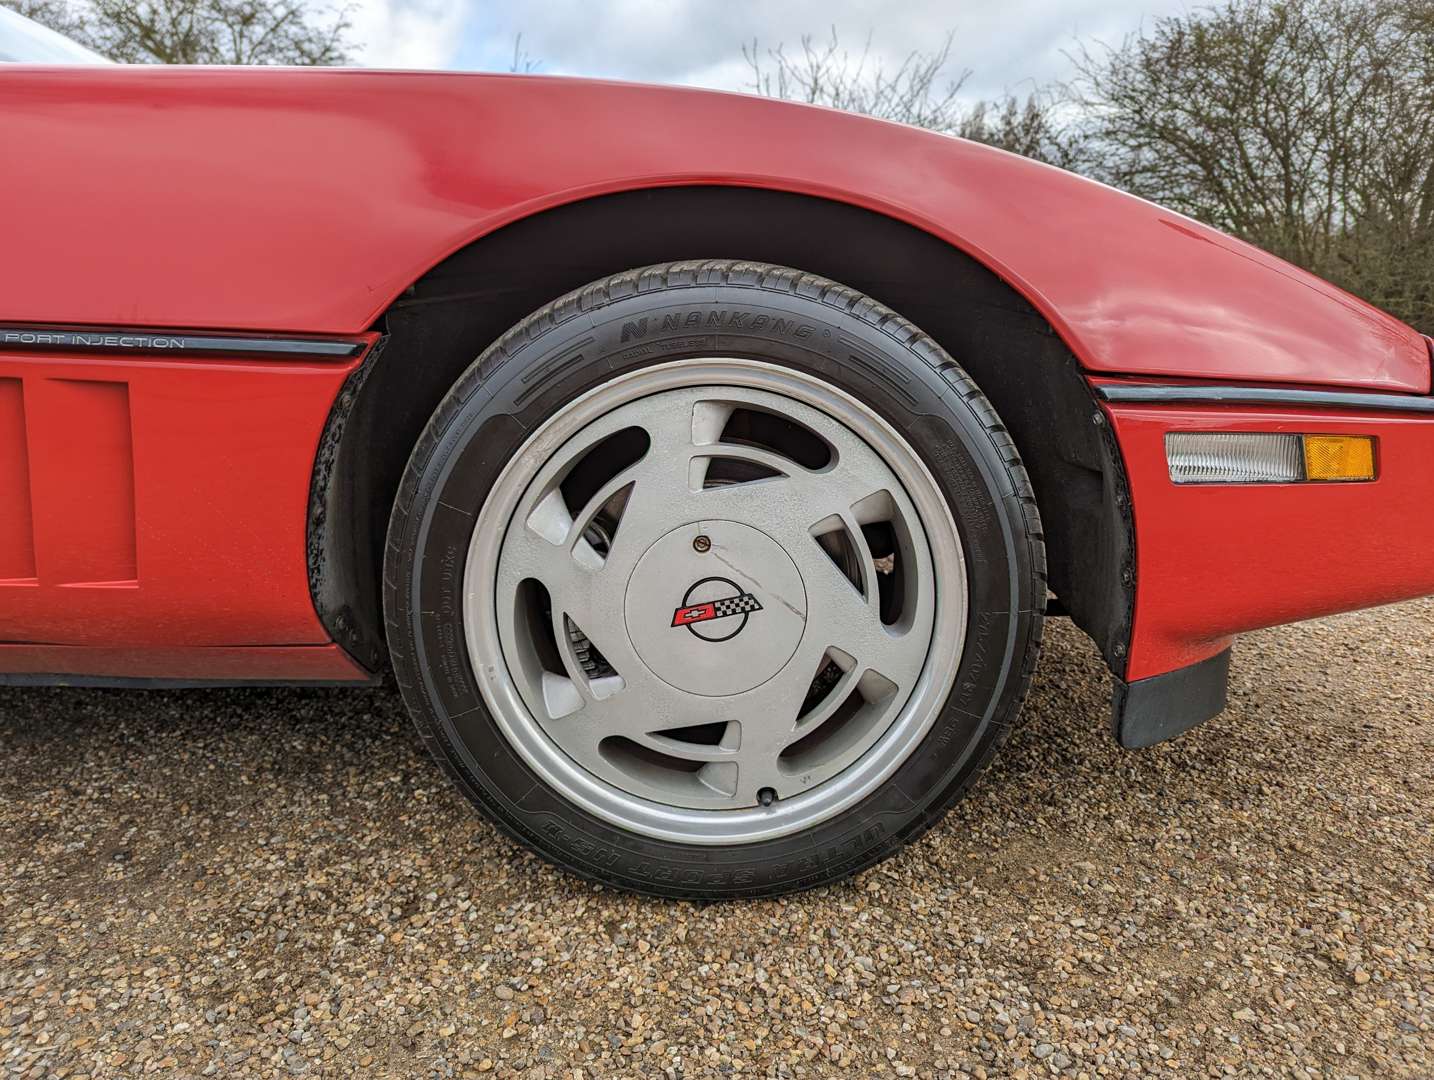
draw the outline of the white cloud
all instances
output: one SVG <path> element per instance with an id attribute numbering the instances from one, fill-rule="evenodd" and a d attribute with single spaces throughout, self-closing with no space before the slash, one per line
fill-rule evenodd
<path id="1" fill-rule="evenodd" d="M 911 51 L 937 49 L 948 32 L 954 33 L 950 73 L 971 69 L 966 93 L 983 98 L 1070 76 L 1071 66 L 1065 55 L 1078 39 L 1117 42 L 1150 17 L 1189 9 L 1189 0 L 900 0 L 876 4 L 866 0 L 541 0 L 361 0 L 356 26 L 366 46 L 361 61 L 369 65 L 507 70 L 516 34 L 522 34 L 523 50 L 540 63 L 542 72 L 686 84 L 733 90 L 744 89 L 751 76 L 741 56 L 742 45 L 756 38 L 762 50 L 784 42 L 793 50 L 804 33 L 823 38 L 835 27 L 844 45 L 858 52 L 870 36 L 872 59 L 893 68 Z"/>
<path id="2" fill-rule="evenodd" d="M 462 43 L 462 34 L 469 12 L 467 0 L 360 0 L 352 10 L 353 36 L 362 48 L 357 59 L 365 66 L 391 68 L 444 68 L 452 66 Z"/>
<path id="3" fill-rule="evenodd" d="M 547 0 L 540 4 L 486 1 L 481 22 L 486 31 L 507 42 L 522 31 L 525 48 L 550 71 L 739 89 L 748 78 L 739 50 L 755 37 L 763 48 L 785 42 L 791 50 L 805 33 L 824 38 L 835 26 L 843 44 L 858 52 L 870 35 L 873 58 L 894 67 L 911 51 L 937 49 L 947 32 L 953 32 L 952 73 L 971 68 L 970 91 L 985 96 L 1070 74 L 1064 54 L 1078 36 L 1116 40 L 1139 26 L 1142 17 L 1185 9 L 1185 0 L 912 0 L 874 4 L 867 0 L 638 0 Z"/>

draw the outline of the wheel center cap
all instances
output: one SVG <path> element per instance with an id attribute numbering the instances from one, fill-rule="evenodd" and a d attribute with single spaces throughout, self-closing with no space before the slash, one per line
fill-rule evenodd
<path id="1" fill-rule="evenodd" d="M 676 688 L 704 696 L 736 695 L 758 686 L 780 671 L 794 654 L 805 629 L 807 606 L 805 587 L 796 565 L 781 545 L 760 530 L 737 522 L 718 520 L 682 525 L 656 540 L 640 558 L 629 579 L 624 602 L 626 629 L 635 650 L 654 675 Z"/>

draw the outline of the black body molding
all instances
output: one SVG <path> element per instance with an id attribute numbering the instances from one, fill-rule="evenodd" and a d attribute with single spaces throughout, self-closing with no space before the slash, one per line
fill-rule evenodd
<path id="1" fill-rule="evenodd" d="M 0 324 L 0 351 L 90 351 L 103 354 L 122 353 L 181 355 L 255 355 L 263 357 L 304 357 L 343 359 L 359 355 L 365 347 L 365 342 L 342 338 L 305 338 L 264 335 L 239 335 L 173 330 L 104 327 L 84 328 Z"/>
<path id="2" fill-rule="evenodd" d="M 1355 392 L 1285 388 L 1199 385 L 1104 384 L 1096 387 L 1097 393 L 1107 402 L 1139 404 L 1247 404 L 1282 407 L 1299 406 L 1424 413 L 1434 414 L 1434 397 L 1383 392 Z"/>

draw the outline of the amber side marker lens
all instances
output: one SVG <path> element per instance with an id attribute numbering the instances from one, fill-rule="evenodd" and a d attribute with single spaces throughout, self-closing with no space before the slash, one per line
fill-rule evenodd
<path id="1" fill-rule="evenodd" d="M 1313 481 L 1357 481 L 1374 479 L 1375 473 L 1374 438 L 1366 436 L 1307 435 L 1304 438 L 1304 455 L 1306 479 Z"/>
<path id="2" fill-rule="evenodd" d="M 1259 432 L 1169 432 L 1164 439 L 1171 480 L 1178 485 L 1253 484 L 1369 481 L 1375 479 L 1375 439 L 1370 436 L 1322 435 Z"/>

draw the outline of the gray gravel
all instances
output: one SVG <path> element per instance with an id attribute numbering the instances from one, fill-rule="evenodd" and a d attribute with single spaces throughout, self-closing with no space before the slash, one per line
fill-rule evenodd
<path id="1" fill-rule="evenodd" d="M 853 882 L 778 902 L 704 906 L 633 899 L 578 883 L 518 850 L 473 816 L 424 757 L 392 691 L 0 691 L 0 1074 L 36 1076 L 702 1076 L 1434 1076 L 1434 601 L 1254 635 L 1237 650 L 1231 710 L 1184 740 L 1136 755 L 1116 750 L 1105 728 L 1108 682 L 1090 645 L 1067 625 L 1054 623 L 1023 726 L 971 797 L 918 845 Z"/>

